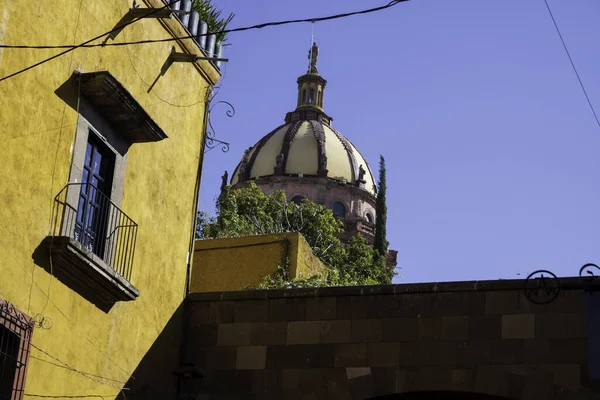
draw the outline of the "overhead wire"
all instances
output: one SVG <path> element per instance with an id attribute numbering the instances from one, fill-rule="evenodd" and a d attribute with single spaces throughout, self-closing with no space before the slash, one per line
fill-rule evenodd
<path id="1" fill-rule="evenodd" d="M 576 76 L 582 90 L 587 100 L 589 106 L 592 112 L 596 122 L 600 128 L 600 120 L 591 101 L 580 76 L 570 53 L 556 21 L 550 6 L 547 0 L 543 0 L 549 13 L 555 28 L 564 48 L 573 70 Z"/>
<path id="2" fill-rule="evenodd" d="M 78 45 L 69 46 L 66 50 L 22 69 L 0 78 L 0 82 L 8 79 L 18 75 L 50 61 L 68 53 L 78 48 L 85 47 L 90 43 L 94 41 L 104 37 L 110 34 L 123 29 L 128 26 L 144 18 L 145 17 L 138 17 L 128 22 L 123 24 L 119 24 L 111 30 L 86 41 Z M 173 0 L 168 2 L 165 6 L 158 8 L 149 13 L 145 16 L 146 18 L 182 0 Z M 59 46 L 54 48 L 60 48 Z"/>
<path id="3" fill-rule="evenodd" d="M 29 354 L 29 358 L 35 359 L 42 362 L 61 368 L 68 369 L 66 370 L 71 370 L 70 368 L 58 363 L 50 361 L 46 359 L 39 357 L 34 356 Z M 100 375 L 82 371 L 84 374 L 95 377 L 104 379 L 105 380 L 111 381 L 123 384 L 123 385 L 127 383 L 122 381 L 106 377 Z"/>
<path id="4" fill-rule="evenodd" d="M 320 22 L 337 19 L 384 10 L 400 3 L 410 1 L 408 0 L 394 0 L 388 3 L 388 4 L 368 9 L 320 17 L 269 22 L 248 26 L 223 30 L 214 32 L 208 32 L 203 34 L 189 35 L 185 36 L 160 39 L 148 39 L 136 41 L 108 43 L 104 43 L 88 44 L 91 42 L 111 33 L 109 32 L 79 45 L 6 45 L 0 44 L 0 48 L 15 49 L 69 49 L 83 47 L 87 48 L 100 47 L 125 46 L 128 45 L 154 43 L 161 43 L 189 39 L 216 34 L 222 34 L 239 32 L 264 28 L 268 27 L 310 22 L 311 23 Z M 117 29 L 121 29 L 120 25 Z"/>
<path id="5" fill-rule="evenodd" d="M 16 334 L 19 338 L 26 342 L 33 348 L 37 350 L 48 357 L 61 364 L 67 369 L 80 375 L 88 379 L 97 383 L 119 389 L 120 390 L 130 390 L 123 386 L 115 385 L 95 378 L 86 374 L 86 373 L 79 370 L 73 367 L 67 363 L 52 355 L 48 352 L 42 349 L 38 346 L 33 343 L 27 338 L 20 334 Z M 113 381 L 113 379 L 108 379 Z M 104 377 L 101 378 L 104 379 Z"/>
<path id="6" fill-rule="evenodd" d="M 135 379 L 133 373 L 128 371 L 122 367 L 104 352 L 90 339 L 78 329 L 76 324 L 62 311 L 54 301 L 50 299 L 49 301 L 64 318 L 68 321 L 78 334 L 88 341 L 91 345 L 95 347 L 98 352 L 130 378 Z M 11 255 L 14 261 L 22 268 L 26 275 L 31 276 L 25 267 L 16 261 L 15 255 Z M 44 290 L 37 282 L 33 281 L 34 284 L 42 294 L 47 295 Z"/>

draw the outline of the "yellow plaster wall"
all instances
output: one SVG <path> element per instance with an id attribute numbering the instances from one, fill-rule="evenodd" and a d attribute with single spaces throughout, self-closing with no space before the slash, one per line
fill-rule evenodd
<path id="1" fill-rule="evenodd" d="M 79 49 L 8 80 L 0 82 L 0 206 L 0 296 L 31 316 L 41 313 L 51 322 L 51 329 L 35 328 L 32 343 L 56 359 L 32 348 L 25 389 L 26 393 L 52 396 L 103 395 L 105 399 L 116 398 L 122 383 L 126 381 L 184 297 L 187 255 L 195 208 L 194 199 L 204 120 L 204 102 L 208 87 L 216 83 L 220 73 L 206 61 L 198 65 L 175 63 L 158 82 L 152 93 L 146 93 L 174 45 L 181 52 L 182 43 L 171 42 L 120 47 Z M 107 70 L 119 80 L 170 137 L 160 142 L 133 144 L 128 153 L 121 207 L 139 226 L 131 283 L 141 291 L 136 301 L 118 303 L 106 314 L 32 262 L 32 254 L 49 232 L 54 197 L 67 183 L 75 135 L 77 113 L 55 94 L 55 90 L 69 78 L 76 67 L 88 72 Z M 65 44 L 78 43 L 112 29 L 131 6 L 132 0 L 48 0 L 38 1 L 4 0 L 0 2 L 0 44 Z M 0 78 L 63 50 L 24 50 L 0 49 Z M 144 19 L 124 29 L 115 41 L 173 37 L 158 19 Z M 176 21 L 165 21 L 178 37 L 186 34 Z M 85 373 L 95 374 L 93 378 L 54 365 L 63 362 Z M 158 0 L 147 0 L 142 6 L 163 4 Z M 187 43 L 188 48 L 200 55 L 200 49 Z"/>
<path id="2" fill-rule="evenodd" d="M 289 260 L 289 275 L 292 279 L 296 277 L 308 277 L 315 274 L 324 274 L 324 268 L 318 258 L 314 256 L 310 247 L 300 233 L 287 233 L 281 234 L 261 235 L 233 238 L 201 240 L 195 241 L 194 262 L 191 275 L 190 292 L 230 291 L 240 290 L 248 286 L 255 286 L 262 282 L 263 278 L 276 272 L 277 268 L 285 259 L 286 253 Z"/>

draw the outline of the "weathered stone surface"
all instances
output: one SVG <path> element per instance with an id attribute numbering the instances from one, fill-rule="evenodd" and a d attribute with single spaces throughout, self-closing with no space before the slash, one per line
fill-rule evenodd
<path id="1" fill-rule="evenodd" d="M 451 390 L 453 386 L 452 383 L 452 369 L 448 367 L 420 367 L 420 387 L 425 388 L 428 390 Z"/>
<path id="2" fill-rule="evenodd" d="M 336 344 L 334 348 L 334 367 L 362 367 L 368 365 L 367 356 L 367 345 L 363 343 L 358 344 Z"/>
<path id="3" fill-rule="evenodd" d="M 582 366 L 579 364 L 544 364 L 540 365 L 535 365 L 531 367 L 552 373 L 553 383 L 573 391 L 577 391 L 582 386 L 581 373 Z"/>
<path id="4" fill-rule="evenodd" d="M 372 320 L 353 320 L 351 323 L 351 342 L 374 342 L 381 341 L 383 333 L 382 324 L 381 320 L 370 319 Z"/>
<path id="5" fill-rule="evenodd" d="M 234 309 L 234 322 L 263 322 L 267 320 L 268 312 L 268 303 L 263 300 L 246 300 L 242 301 L 236 302 Z"/>
<path id="6" fill-rule="evenodd" d="M 237 348 L 236 369 L 264 369 L 266 360 L 266 346 L 241 346 Z"/>
<path id="7" fill-rule="evenodd" d="M 302 321 L 305 319 L 306 305 L 306 301 L 303 299 L 297 299 L 292 298 L 288 299 L 278 299 L 268 300 L 268 321 L 272 322 L 285 321 Z"/>
<path id="8" fill-rule="evenodd" d="M 502 324 L 502 315 L 479 315 L 469 317 L 469 323 L 468 330 L 469 328 L 468 339 L 471 340 L 488 340 L 499 339 L 501 338 Z"/>
<path id="9" fill-rule="evenodd" d="M 334 345 L 328 344 L 319 344 L 315 345 L 295 345 L 273 346 L 267 346 L 266 368 L 329 368 L 333 367 L 334 361 Z"/>
<path id="10" fill-rule="evenodd" d="M 253 375 L 252 386 L 252 394 L 261 396 L 259 398 L 268 398 L 267 395 L 274 399 L 282 397 L 280 393 L 282 384 L 282 371 L 275 369 L 266 370 L 256 370 Z"/>
<path id="11" fill-rule="evenodd" d="M 418 336 L 418 318 L 392 318 L 392 319 L 383 319 L 383 336 L 382 340 L 385 342 L 399 342 L 416 340 Z"/>
<path id="12" fill-rule="evenodd" d="M 286 344 L 316 344 L 320 342 L 321 326 L 321 322 L 317 321 L 297 321 L 293 322 L 289 322 L 287 329 L 287 337 Z"/>
<path id="13" fill-rule="evenodd" d="M 484 340 L 471 340 L 457 343 L 457 364 L 460 366 L 465 366 L 474 367 L 480 365 L 489 365 L 491 362 L 491 342 Z"/>
<path id="14" fill-rule="evenodd" d="M 486 301 L 485 314 L 516 314 L 519 310 L 519 298 L 520 292 L 516 291 L 495 291 L 486 293 Z"/>
<path id="15" fill-rule="evenodd" d="M 351 320 L 333 320 L 331 321 L 324 321 L 321 323 L 320 336 L 320 343 L 346 343 L 350 342 L 351 330 Z"/>
<path id="16" fill-rule="evenodd" d="M 452 369 L 451 373 L 452 381 L 452 386 L 455 390 L 468 391 L 474 386 L 475 378 L 475 371 L 472 369 Z"/>
<path id="17" fill-rule="evenodd" d="M 287 322 L 270 322 L 268 323 L 253 323 L 251 326 L 251 336 L 250 345 L 272 345 L 285 344 L 287 336 Z"/>
<path id="18" fill-rule="evenodd" d="M 582 312 L 580 313 L 548 313 L 536 315 L 535 337 L 544 339 L 565 338 L 583 338 L 587 337 L 586 314 Z"/>
<path id="19" fill-rule="evenodd" d="M 221 302 L 210 302 L 210 308 L 209 323 L 218 324 L 225 323 L 229 323 L 233 322 L 234 318 L 234 311 L 235 303 L 230 301 L 225 301 Z"/>
<path id="20" fill-rule="evenodd" d="M 416 344 L 417 348 L 417 356 L 415 366 L 454 366 L 457 364 L 458 356 L 458 342 L 454 341 L 435 341 L 431 342 L 427 341 L 421 341 Z"/>
<path id="21" fill-rule="evenodd" d="M 398 366 L 401 347 L 400 343 L 367 343 L 367 357 L 368 365 L 374 367 L 379 367 Z"/>
<path id="22" fill-rule="evenodd" d="M 368 299 L 363 296 L 344 296 L 342 297 L 338 297 L 337 300 L 336 309 L 337 319 L 347 320 L 350 319 L 365 319 L 367 316 L 368 305 L 369 305 Z"/>
<path id="23" fill-rule="evenodd" d="M 195 350 L 201 357 L 194 357 L 198 368 L 219 369 L 236 369 L 237 348 L 232 346 L 222 346 L 220 347 L 212 347 Z"/>
<path id="24" fill-rule="evenodd" d="M 336 318 L 337 303 L 337 299 L 334 297 L 316 297 L 307 299 L 306 304 L 306 321 L 319 320 L 328 320 Z"/>
<path id="25" fill-rule="evenodd" d="M 491 364 L 496 365 L 511 365 L 522 364 L 524 359 L 524 340 L 507 339 L 505 340 L 490 341 L 491 349 Z"/>
<path id="26" fill-rule="evenodd" d="M 252 324 L 248 323 L 232 323 L 228 324 L 219 324 L 218 329 L 217 346 L 223 346 L 248 345 L 251 343 L 252 331 Z"/>
<path id="27" fill-rule="evenodd" d="M 375 318 L 379 319 L 386 318 L 395 318 L 398 314 L 398 308 L 396 298 L 392 295 L 378 295 L 369 297 L 369 301 L 367 307 L 367 318 Z"/>
<path id="28" fill-rule="evenodd" d="M 218 329 L 218 325 L 209 324 L 205 325 L 194 326 L 190 327 L 190 332 L 188 338 L 188 345 L 192 348 L 215 346 L 217 343 Z"/>
<path id="29" fill-rule="evenodd" d="M 190 324 L 187 358 L 209 376 L 205 389 L 209 391 L 211 400 L 222 398 L 311 399 L 362 399 L 393 393 L 428 390 L 461 390 L 503 396 L 509 400 L 539 399 L 547 395 L 549 400 L 584 400 L 593 397 L 581 390 L 587 382 L 587 329 L 583 295 L 572 295 L 571 290 L 564 290 L 558 303 L 540 307 L 531 304 L 523 297 L 522 282 L 490 282 L 491 291 L 466 290 L 455 292 L 443 292 L 444 284 L 426 284 L 398 293 L 367 288 L 341 288 L 339 297 L 334 297 L 335 288 L 314 290 L 296 292 L 265 293 L 262 301 L 251 296 L 239 301 L 216 301 L 211 298 L 189 312 L 198 320 Z M 240 387 L 226 388 L 225 381 Z M 452 283 L 448 287 L 460 287 L 461 283 Z M 498 290 L 506 284 L 511 290 Z M 225 369 L 223 375 L 212 372 Z"/>
<path id="30" fill-rule="evenodd" d="M 533 339 L 535 336 L 536 316 L 533 314 L 506 314 L 502 316 L 502 339 Z"/>
<path id="31" fill-rule="evenodd" d="M 469 317 L 463 316 L 459 316 L 457 317 L 442 317 L 441 323 L 442 325 L 441 340 L 468 340 L 469 324 Z"/>
<path id="32" fill-rule="evenodd" d="M 441 340 L 441 317 L 425 317 L 418 319 L 418 340 Z"/>

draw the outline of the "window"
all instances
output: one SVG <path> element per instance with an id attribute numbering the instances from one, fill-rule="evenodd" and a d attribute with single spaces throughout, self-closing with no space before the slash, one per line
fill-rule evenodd
<path id="1" fill-rule="evenodd" d="M 370 223 L 373 223 L 373 216 L 369 213 L 367 212 L 365 216 L 366 221 Z"/>
<path id="2" fill-rule="evenodd" d="M 109 310 L 115 302 L 133 300 L 139 296 L 139 290 L 131 283 L 138 226 L 120 207 L 124 188 L 125 170 L 128 151 L 134 140 L 116 129 L 116 124 L 105 114 L 101 114 L 99 107 L 82 98 L 80 102 L 80 111 L 73 149 L 73 155 L 68 183 L 55 198 L 57 215 L 62 216 L 62 220 L 58 220 L 51 246 L 55 276 L 75 291 L 103 310 Z"/>
<path id="3" fill-rule="evenodd" d="M 0 400 L 19 400 L 23 398 L 23 391 L 29 351 L 29 340 L 31 337 L 32 326 L 31 319 L 16 309 L 8 302 L 0 300 Z"/>
<path id="4" fill-rule="evenodd" d="M 341 202 L 337 201 L 333 204 L 333 212 L 336 217 L 344 219 L 346 215 L 346 211 L 345 207 Z"/>
<path id="5" fill-rule="evenodd" d="M 309 94 L 309 104 L 313 104 L 315 92 L 313 88 L 311 88 Z"/>
<path id="6" fill-rule="evenodd" d="M 107 227 L 111 221 L 109 217 L 112 180 L 115 162 L 115 156 L 99 139 L 91 130 L 88 139 L 84 161 L 74 234 L 74 239 L 78 241 L 87 249 L 100 257 L 104 257 L 104 253 L 107 236 Z"/>
<path id="7" fill-rule="evenodd" d="M 297 195 L 298 196 L 294 196 L 291 200 L 291 202 L 295 203 L 296 205 L 300 205 L 302 201 L 304 198 L 303 196 Z"/>

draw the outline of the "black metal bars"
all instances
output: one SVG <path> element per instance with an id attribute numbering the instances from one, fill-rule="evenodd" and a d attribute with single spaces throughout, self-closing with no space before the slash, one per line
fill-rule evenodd
<path id="1" fill-rule="evenodd" d="M 55 196 L 56 212 L 55 229 L 54 236 L 67 236 L 81 244 L 86 250 L 102 259 L 106 264 L 126 279 L 130 279 L 136 243 L 138 225 L 103 193 L 93 185 L 86 183 L 69 183 Z M 73 186 L 80 186 L 79 192 L 75 194 L 66 189 Z"/>

